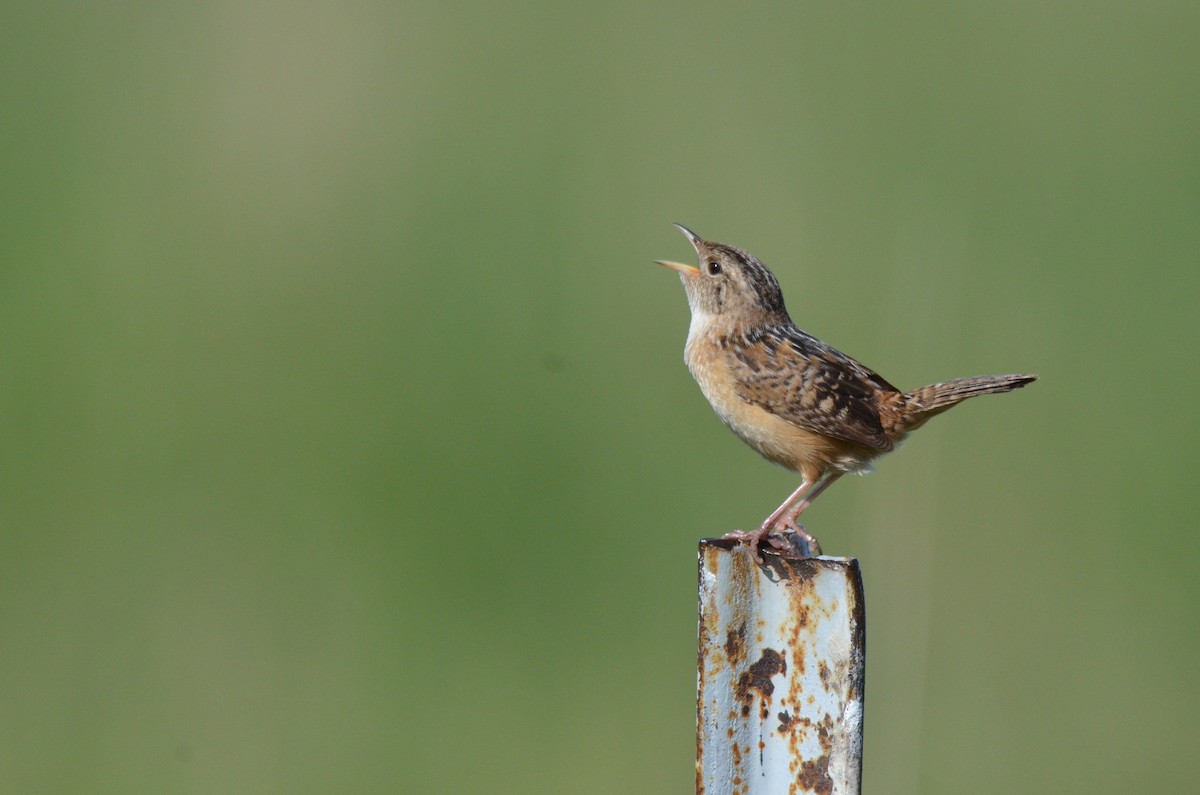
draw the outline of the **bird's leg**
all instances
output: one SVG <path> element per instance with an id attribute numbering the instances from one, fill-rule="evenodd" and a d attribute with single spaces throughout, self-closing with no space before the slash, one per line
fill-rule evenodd
<path id="1" fill-rule="evenodd" d="M 768 519 L 763 528 L 767 533 L 778 531 L 778 535 L 770 535 L 766 538 L 772 546 L 779 549 L 784 549 L 794 546 L 805 556 L 820 556 L 822 552 L 819 541 L 796 521 L 800 515 L 823 491 L 845 473 L 838 471 L 827 473 L 816 480 L 811 489 L 799 501 L 795 501 L 796 494 L 791 495 L 786 503 Z M 800 539 L 793 544 L 790 540 L 785 543 L 784 539 L 790 531 Z"/>
<path id="2" fill-rule="evenodd" d="M 785 529 L 790 526 L 794 526 L 802 530 L 803 528 L 795 524 L 798 517 L 820 494 L 845 473 L 840 471 L 832 471 L 823 476 L 803 499 L 788 508 L 779 520 L 779 529 Z"/>
<path id="3" fill-rule="evenodd" d="M 725 534 L 724 538 L 738 540 L 749 544 L 756 560 L 761 563 L 760 548 L 764 541 L 771 547 L 785 552 L 792 551 L 793 545 L 785 536 L 790 531 L 796 533 L 812 553 L 821 554 L 821 548 L 818 540 L 795 521 L 818 496 L 845 473 L 834 470 L 816 478 L 805 477 L 800 486 L 753 532 L 733 531 Z"/>
<path id="4" fill-rule="evenodd" d="M 736 540 L 748 543 L 757 562 L 761 563 L 762 559 L 759 550 L 765 539 L 771 546 L 777 549 L 786 550 L 790 549 L 790 545 L 784 537 L 769 538 L 773 530 L 780 529 L 779 521 L 788 511 L 817 481 L 806 477 L 801 484 L 760 526 L 757 530 L 749 532 L 739 530 L 726 533 L 722 538 Z M 812 544 L 816 544 L 816 540 L 809 537 Z"/>
<path id="5" fill-rule="evenodd" d="M 760 525 L 759 532 L 764 536 L 772 530 L 778 528 L 778 522 L 801 497 L 818 482 L 818 479 L 811 479 L 806 476 L 800 486 Z"/>

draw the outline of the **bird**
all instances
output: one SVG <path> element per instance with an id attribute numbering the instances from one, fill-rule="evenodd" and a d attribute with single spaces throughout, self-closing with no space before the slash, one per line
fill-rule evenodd
<path id="1" fill-rule="evenodd" d="M 789 534 L 796 534 L 813 554 L 821 555 L 819 543 L 796 521 L 815 499 L 844 474 L 870 472 L 873 460 L 894 450 L 910 433 L 935 416 L 974 396 L 1013 391 L 1038 379 L 1031 373 L 956 378 L 903 392 L 867 366 L 796 326 L 788 313 L 778 279 L 758 258 L 738 247 L 706 240 L 681 224 L 673 224 L 687 237 L 698 255 L 699 267 L 661 259 L 654 262 L 678 272 L 692 313 L 683 356 L 688 368 L 717 415 L 736 435 L 765 458 L 800 475 L 801 483 L 753 532 L 734 530 L 723 537 L 748 544 L 760 564 L 763 543 L 785 554 L 795 554 Z"/>

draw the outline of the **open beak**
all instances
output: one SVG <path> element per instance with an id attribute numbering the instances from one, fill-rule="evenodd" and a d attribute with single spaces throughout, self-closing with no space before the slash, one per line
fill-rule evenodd
<path id="1" fill-rule="evenodd" d="M 698 267 L 696 267 L 672 261 L 656 260 L 657 264 L 676 270 L 687 276 L 694 276 L 699 275 L 700 271 Z"/>
<path id="2" fill-rule="evenodd" d="M 674 269 L 687 276 L 694 276 L 699 275 L 700 271 L 698 267 L 692 266 L 670 261 L 656 260 L 656 263 L 666 267 Z M 674 226 L 678 229 L 686 236 L 698 253 L 700 253 L 702 248 L 705 244 L 704 240 L 690 230 L 679 223 L 675 223 Z"/>

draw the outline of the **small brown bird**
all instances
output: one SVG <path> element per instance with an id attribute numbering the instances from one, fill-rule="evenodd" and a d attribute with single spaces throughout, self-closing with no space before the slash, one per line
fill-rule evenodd
<path id="1" fill-rule="evenodd" d="M 872 370 L 795 326 L 785 307 L 781 289 L 774 275 L 757 258 L 737 247 L 706 241 L 677 223 L 699 255 L 700 267 L 659 260 L 659 264 L 679 271 L 692 314 L 685 350 L 686 364 L 720 419 L 740 438 L 766 458 L 802 475 L 802 484 L 753 532 L 734 531 L 725 536 L 749 542 L 757 558 L 763 540 L 782 550 L 790 545 L 772 532 L 798 532 L 819 555 L 819 545 L 794 522 L 817 496 L 845 473 L 869 473 L 871 460 L 894 449 L 907 435 L 934 416 L 975 395 L 1009 392 L 1035 380 L 1037 375 L 1021 374 L 961 378 L 902 392 Z"/>

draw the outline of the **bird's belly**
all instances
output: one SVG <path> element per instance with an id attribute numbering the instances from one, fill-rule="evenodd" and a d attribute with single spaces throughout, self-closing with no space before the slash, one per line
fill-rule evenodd
<path id="1" fill-rule="evenodd" d="M 720 419 L 742 440 L 770 461 L 809 477 L 815 477 L 831 469 L 852 472 L 868 471 L 873 451 L 799 427 L 757 405 L 745 401 L 737 393 L 733 379 L 719 356 L 695 356 L 689 347 L 687 364 L 706 398 Z"/>

